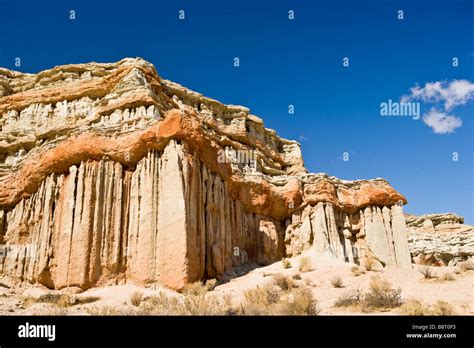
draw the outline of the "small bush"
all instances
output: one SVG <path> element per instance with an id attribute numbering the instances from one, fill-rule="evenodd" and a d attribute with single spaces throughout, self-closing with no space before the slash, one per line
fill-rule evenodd
<path id="1" fill-rule="evenodd" d="M 400 309 L 400 312 L 405 315 L 420 316 L 434 315 L 441 316 L 450 315 L 454 315 L 455 311 L 451 305 L 445 301 L 438 301 L 430 306 L 419 300 L 415 299 L 410 299 L 403 304 Z"/>
<path id="2" fill-rule="evenodd" d="M 57 302 L 58 306 L 62 307 L 66 307 L 73 306 L 77 304 L 78 304 L 77 298 L 75 295 L 63 294 Z"/>
<path id="3" fill-rule="evenodd" d="M 425 305 L 422 301 L 415 299 L 411 299 L 403 303 L 403 304 L 400 309 L 400 313 L 405 315 L 416 316 L 421 316 L 430 315 L 429 307 Z"/>
<path id="4" fill-rule="evenodd" d="M 453 281 L 455 280 L 454 276 L 450 273 L 447 272 L 443 274 L 441 278 L 444 281 Z"/>
<path id="5" fill-rule="evenodd" d="M 189 295 L 194 296 L 203 295 L 210 291 L 212 291 L 215 287 L 217 283 L 218 282 L 214 279 L 210 280 L 207 280 L 204 284 L 202 281 L 198 281 L 193 283 L 186 284 L 182 290 L 181 288 L 181 292 L 185 295 Z"/>
<path id="6" fill-rule="evenodd" d="M 438 301 L 433 305 L 431 307 L 431 315 L 436 315 L 440 316 L 453 315 L 455 314 L 455 312 L 452 305 L 445 301 Z"/>
<path id="7" fill-rule="evenodd" d="M 362 296 L 361 292 L 358 288 L 357 290 L 351 290 L 344 293 L 336 300 L 335 305 L 337 307 L 343 307 L 356 306 L 360 304 L 362 300 Z"/>
<path id="8" fill-rule="evenodd" d="M 351 269 L 352 275 L 354 276 L 358 276 L 362 274 L 365 274 L 365 272 L 361 267 L 357 266 L 353 266 Z"/>
<path id="9" fill-rule="evenodd" d="M 391 285 L 388 281 L 378 277 L 372 277 L 370 283 L 370 289 L 368 293 L 364 296 L 364 306 L 368 309 L 376 309 L 393 308 L 397 307 L 401 305 L 401 289 L 393 289 Z"/>
<path id="10" fill-rule="evenodd" d="M 130 301 L 132 305 L 137 307 L 141 304 L 143 296 L 143 293 L 139 291 L 136 291 L 132 293 L 130 297 Z"/>
<path id="11" fill-rule="evenodd" d="M 367 271 L 373 271 L 377 261 L 373 258 L 369 257 L 365 259 L 364 266 Z"/>
<path id="12" fill-rule="evenodd" d="M 310 289 L 306 287 L 300 288 L 293 288 L 284 292 L 280 293 L 274 288 L 276 286 L 268 285 L 266 286 L 248 290 L 244 293 L 245 299 L 241 306 L 241 314 L 248 315 L 315 315 L 319 313 L 317 302 L 314 298 Z"/>
<path id="13" fill-rule="evenodd" d="M 304 256 L 300 258 L 299 265 L 299 270 L 302 272 L 307 272 L 312 271 L 311 259 L 307 256 Z"/>
<path id="14" fill-rule="evenodd" d="M 266 285 L 264 286 L 257 286 L 256 288 L 245 291 L 244 294 L 245 300 L 250 303 L 252 303 L 258 306 L 267 306 L 275 303 L 279 301 L 280 295 L 277 289 L 272 285 Z"/>
<path id="15" fill-rule="evenodd" d="M 286 300 L 281 301 L 274 306 L 274 308 L 270 308 L 269 314 L 282 315 L 316 315 L 319 313 L 318 304 L 314 298 L 312 293 L 310 289 L 305 287 L 306 288 L 301 288 L 295 289 L 287 295 Z"/>
<path id="16" fill-rule="evenodd" d="M 28 306 L 34 303 L 46 303 L 54 305 L 60 307 L 66 307 L 98 301 L 101 297 L 93 296 L 78 296 L 69 294 L 53 293 L 49 293 L 40 296 L 37 298 L 28 297 L 23 299 L 24 305 Z"/>
<path id="17" fill-rule="evenodd" d="M 292 278 L 286 276 L 281 274 L 277 274 L 273 276 L 273 283 L 284 291 L 286 291 L 290 290 L 294 287 L 294 283 Z"/>
<path id="18" fill-rule="evenodd" d="M 206 287 L 208 291 L 213 291 L 218 284 L 217 279 L 213 278 L 214 279 L 208 279 L 205 283 L 205 287 Z"/>
<path id="19" fill-rule="evenodd" d="M 424 279 L 429 279 L 436 278 L 436 276 L 435 274 L 429 266 L 423 266 L 418 269 L 421 274 L 423 275 Z"/>
<path id="20" fill-rule="evenodd" d="M 332 278 L 331 281 L 332 286 L 336 288 L 342 288 L 343 286 L 343 282 L 341 278 L 342 277 L 336 276 Z"/>
<path id="21" fill-rule="evenodd" d="M 292 267 L 291 262 L 290 263 L 289 259 L 285 258 L 282 261 L 283 267 L 284 269 L 288 269 Z"/>

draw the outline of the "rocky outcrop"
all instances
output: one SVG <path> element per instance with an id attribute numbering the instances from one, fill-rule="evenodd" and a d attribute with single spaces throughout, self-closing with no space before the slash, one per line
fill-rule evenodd
<path id="1" fill-rule="evenodd" d="M 466 260 L 474 256 L 474 226 L 464 224 L 464 218 L 451 213 L 445 214 L 431 214 L 418 216 L 410 215 L 405 215 L 408 231 L 408 240 L 410 252 L 414 263 L 440 266 L 453 265 Z"/>
<path id="2" fill-rule="evenodd" d="M 278 137 L 274 131 L 264 127 L 263 121 L 244 107 L 223 104 L 159 77 L 152 65 L 140 59 L 125 59 L 113 64 L 86 64 L 61 66 L 33 75 L 0 69 L 0 243 L 8 249 L 0 257 L 0 274 L 23 281 L 38 282 L 52 288 L 75 286 L 83 289 L 104 284 L 131 281 L 141 284 L 160 282 L 177 289 L 189 282 L 205 278 L 218 277 L 245 263 L 267 264 L 310 248 L 318 255 L 329 255 L 357 263 L 371 256 L 386 266 L 410 267 L 402 207 L 407 201 L 383 179 L 346 181 L 322 173 L 312 174 L 305 169 L 298 143 Z"/>
<path id="3" fill-rule="evenodd" d="M 293 219 L 288 227 L 285 241 L 287 242 L 287 254 L 292 255 L 298 254 L 304 250 L 313 247 L 317 255 L 334 257 L 349 262 L 358 263 L 369 258 L 375 259 L 381 262 L 383 266 L 410 267 L 410 260 L 408 248 L 406 241 L 406 229 L 401 206 L 396 204 L 390 207 L 368 206 L 355 213 L 350 214 L 334 208 L 333 204 L 320 202 L 313 206 L 309 205 L 303 210 L 293 214 Z"/>

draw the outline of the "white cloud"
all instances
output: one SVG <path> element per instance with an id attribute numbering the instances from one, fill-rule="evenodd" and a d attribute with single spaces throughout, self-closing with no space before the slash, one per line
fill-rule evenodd
<path id="1" fill-rule="evenodd" d="M 444 103 L 444 107 L 447 112 L 456 106 L 466 104 L 470 99 L 474 99 L 474 84 L 467 80 L 453 80 L 450 82 L 442 81 L 430 82 L 426 83 L 424 87 L 416 86 L 410 89 L 411 93 L 410 95 L 406 95 L 401 98 L 401 102 L 407 102 L 413 100 L 421 100 L 425 102 L 430 102 L 435 103 L 439 102 Z"/>
<path id="2" fill-rule="evenodd" d="M 301 135 L 300 134 L 299 139 L 300 141 L 304 141 L 307 142 L 308 140 L 305 136 Z"/>
<path id="3" fill-rule="evenodd" d="M 439 134 L 445 134 L 454 132 L 455 129 L 462 126 L 462 120 L 456 116 L 450 115 L 446 113 L 435 108 L 431 108 L 430 111 L 423 116 L 423 122 L 427 125 L 432 128 L 434 133 Z"/>

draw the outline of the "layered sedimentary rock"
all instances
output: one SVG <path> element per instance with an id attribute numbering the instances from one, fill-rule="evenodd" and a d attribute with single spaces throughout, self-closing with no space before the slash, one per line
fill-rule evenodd
<path id="1" fill-rule="evenodd" d="M 186 283 L 205 278 L 218 277 L 238 266 L 248 263 L 267 264 L 309 248 L 319 255 L 325 255 L 360 264 L 364 258 L 373 257 L 386 266 L 410 267 L 402 205 L 407 201 L 383 179 L 344 181 L 321 173 L 312 175 L 305 168 L 298 143 L 278 137 L 274 131 L 264 127 L 263 121 L 244 107 L 223 104 L 159 77 L 152 64 L 139 59 L 125 59 L 113 64 L 87 64 L 60 66 L 34 75 L 0 69 L 0 243 L 4 251 L 0 256 L 0 275 L 57 288 L 76 286 L 83 289 L 102 284 L 131 281 L 141 284 L 160 282 L 172 288 L 180 288 Z"/>
<path id="2" fill-rule="evenodd" d="M 474 256 L 474 226 L 464 224 L 464 219 L 457 215 L 450 213 L 445 214 L 430 214 L 418 216 L 408 214 L 405 216 L 407 225 L 409 249 L 414 263 L 440 266 L 453 265 L 466 260 Z"/>

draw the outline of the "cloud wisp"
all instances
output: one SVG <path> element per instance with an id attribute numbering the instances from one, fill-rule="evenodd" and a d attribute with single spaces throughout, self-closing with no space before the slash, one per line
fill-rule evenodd
<path id="1" fill-rule="evenodd" d="M 453 115 L 449 115 L 445 112 L 439 110 L 435 108 L 431 108 L 423 117 L 423 122 L 427 125 L 432 128 L 433 132 L 436 134 L 442 134 L 453 133 L 455 129 L 462 126 L 462 121 L 460 118 Z"/>

